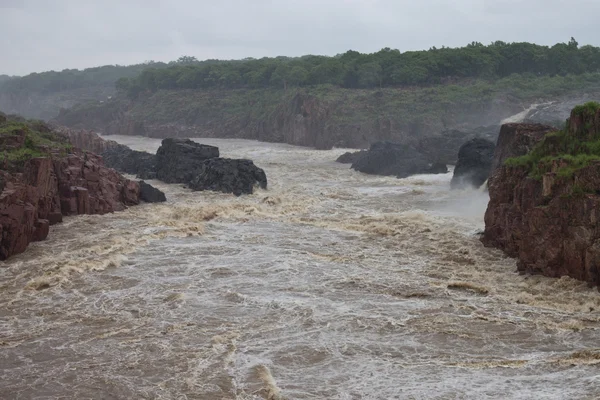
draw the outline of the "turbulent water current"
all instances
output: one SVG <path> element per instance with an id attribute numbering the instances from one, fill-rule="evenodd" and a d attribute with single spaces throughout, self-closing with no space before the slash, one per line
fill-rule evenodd
<path id="1" fill-rule="evenodd" d="M 450 175 L 415 176 L 405 179 L 364 175 L 332 161 L 345 150 L 319 151 L 286 145 L 237 140 L 197 140 L 219 146 L 224 157 L 249 158 L 266 171 L 270 188 L 248 196 L 190 191 L 181 186 L 150 182 L 167 193 L 168 203 L 142 205 L 111 215 L 69 217 L 51 229 L 48 240 L 30 245 L 26 252 L 0 264 L 0 399 L 524 399 L 597 399 L 600 395 L 600 296 L 597 290 L 571 279 L 554 279 L 516 274 L 516 261 L 481 245 L 478 238 L 488 197 L 484 191 L 449 191 Z M 135 149 L 156 151 L 161 141 L 134 137 L 110 137 Z"/>

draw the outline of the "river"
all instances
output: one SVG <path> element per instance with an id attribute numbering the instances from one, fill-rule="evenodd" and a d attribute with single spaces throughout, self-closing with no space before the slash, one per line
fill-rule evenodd
<path id="1" fill-rule="evenodd" d="M 484 248 L 478 240 L 488 196 L 483 190 L 449 191 L 450 174 L 415 176 L 405 179 L 364 175 L 332 161 L 345 150 L 320 151 L 287 145 L 238 140 L 196 139 L 219 147 L 223 157 L 250 158 L 268 174 L 269 188 L 244 197 L 208 192 L 192 192 L 181 186 L 150 182 L 167 193 L 168 203 L 142 205 L 111 215 L 67 217 L 63 223 L 52 227 L 48 240 L 32 244 L 26 252 L 0 264 L 0 399 L 535 399 L 596 399 L 600 394 L 600 296 L 596 290 L 569 278 L 556 279 L 516 274 L 516 263 L 497 250 Z M 111 138 L 139 150 L 156 151 L 160 140 L 112 135 Z"/>

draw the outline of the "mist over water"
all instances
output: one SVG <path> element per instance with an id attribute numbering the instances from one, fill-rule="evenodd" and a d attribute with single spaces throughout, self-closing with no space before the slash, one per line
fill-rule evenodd
<path id="1" fill-rule="evenodd" d="M 484 190 L 448 190 L 451 174 L 415 176 L 405 179 L 364 175 L 332 161 L 346 150 L 319 151 L 286 145 L 237 140 L 197 139 L 203 143 L 217 145 L 224 157 L 251 159 L 268 174 L 269 188 L 244 197 L 208 192 L 192 192 L 180 186 L 151 181 L 168 195 L 167 204 L 146 204 L 110 215 L 70 217 L 52 228 L 48 240 L 31 245 L 27 251 L 2 264 L 0 271 L 0 398 L 215 399 L 594 399 L 600 394 L 598 337 L 600 301 L 597 291 L 569 278 L 555 279 L 515 274 L 516 263 L 496 250 L 483 248 L 478 239 L 488 198 Z M 156 151 L 161 141 L 147 138 L 110 136 L 134 149 Z"/>

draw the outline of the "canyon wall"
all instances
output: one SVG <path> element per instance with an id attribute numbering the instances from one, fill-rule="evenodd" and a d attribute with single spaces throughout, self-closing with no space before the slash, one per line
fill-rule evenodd
<path id="1" fill-rule="evenodd" d="M 600 136 L 600 110 L 589 106 L 574 108 L 565 131 L 557 132 L 547 127 L 526 124 L 504 126 L 496 150 L 495 169 L 489 181 L 490 200 L 485 216 L 485 230 L 482 239 L 484 245 L 501 249 L 509 256 L 518 258 L 519 271 L 555 277 L 568 276 L 597 285 L 600 281 L 600 157 L 597 153 Z M 524 157 L 510 159 L 506 158 L 527 153 Z"/>
<path id="2" fill-rule="evenodd" d="M 45 239 L 49 231 L 49 226 L 62 221 L 63 215 L 91 214 L 102 214 L 123 210 L 128 206 L 139 204 L 139 184 L 123 177 L 114 170 L 105 167 L 101 157 L 88 153 L 76 153 L 61 157 L 53 157 L 33 158 L 26 163 L 22 173 L 10 173 L 0 169 L 0 177 L 3 182 L 3 187 L 0 196 L 0 260 L 4 260 L 12 255 L 23 252 L 30 242 Z"/>

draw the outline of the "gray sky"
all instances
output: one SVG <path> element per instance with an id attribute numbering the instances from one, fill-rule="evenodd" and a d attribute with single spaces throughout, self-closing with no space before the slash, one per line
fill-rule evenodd
<path id="1" fill-rule="evenodd" d="M 372 53 L 384 47 L 396 48 L 401 51 L 427 49 L 433 46 L 462 46 L 475 40 L 487 44 L 494 40 L 535 42 L 541 44 L 567 42 L 572 35 L 581 44 L 600 45 L 600 0 L 236 0 L 0 0 L 0 74 L 24 74 L 54 69 L 79 68 L 110 64 L 132 64 L 148 60 L 169 61 L 184 55 L 192 55 L 200 59 L 214 58 L 225 59 L 284 55 L 293 56 L 308 54 L 334 55 L 350 49 Z"/>

